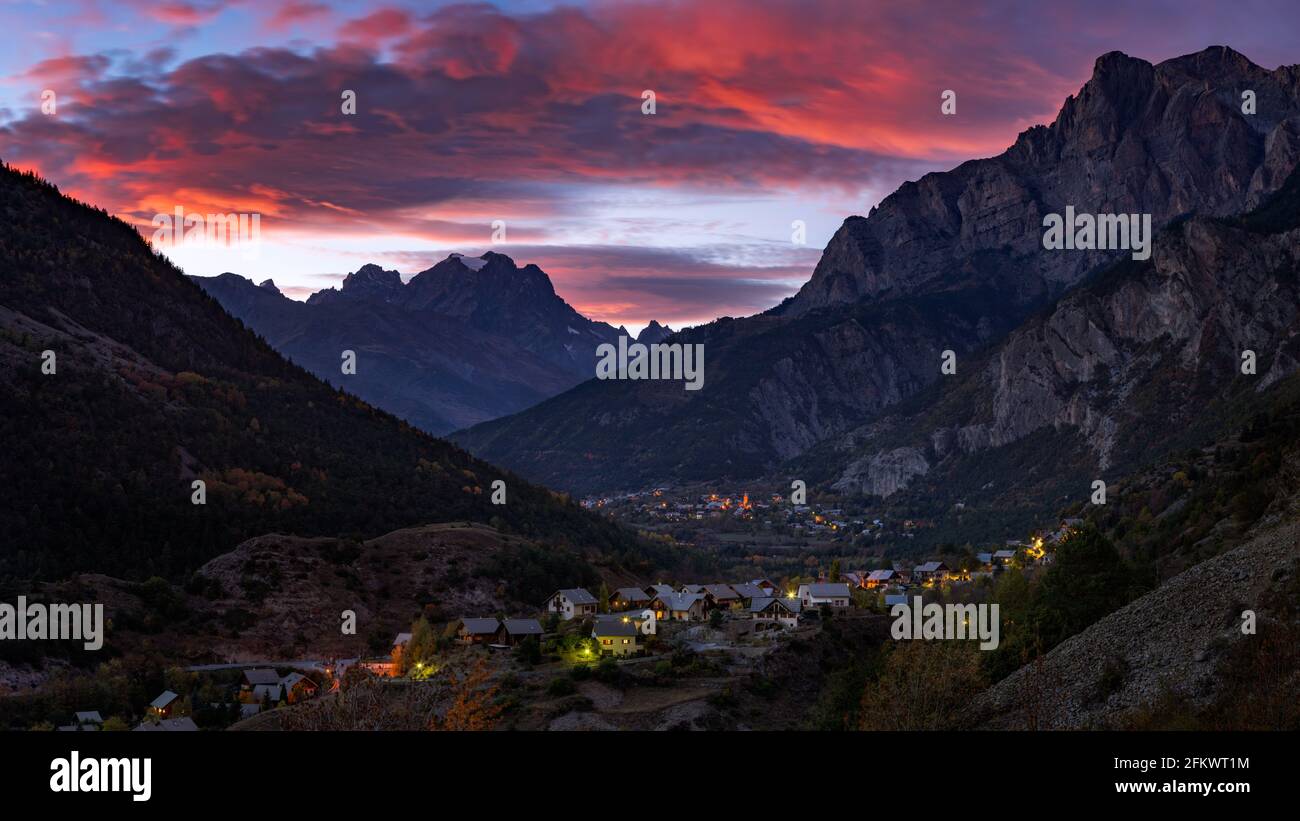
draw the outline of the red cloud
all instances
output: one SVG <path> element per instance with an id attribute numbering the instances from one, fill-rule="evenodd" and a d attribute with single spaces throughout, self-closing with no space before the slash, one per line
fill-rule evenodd
<path id="1" fill-rule="evenodd" d="M 60 97 L 77 101 L 50 118 L 33 111 L 1 126 L 7 160 L 39 170 L 78 196 L 146 224 L 157 208 L 267 209 L 281 229 L 299 234 L 411 237 L 434 243 L 474 243 L 493 218 L 507 219 L 518 241 L 563 243 L 562 221 L 588 212 L 613 187 L 679 189 L 726 204 L 728 196 L 807 192 L 813 202 L 888 188 L 935 167 L 999 152 L 1025 126 L 1050 119 L 1066 95 L 1077 90 L 1097 54 L 1116 46 L 1113 33 L 1040 6 L 997 12 L 969 2 L 928 3 L 925 9 L 845 0 L 665 0 L 511 13 L 486 4 L 445 6 L 418 18 L 398 8 L 382 7 L 339 28 L 336 43 L 306 49 L 258 48 L 235 54 L 209 54 L 168 69 L 162 60 L 125 63 L 117 54 L 64 56 L 33 65 L 23 76 L 58 78 Z M 178 1 L 140 7 L 174 24 L 197 25 L 221 13 L 227 2 Z M 636 291 L 656 307 L 683 297 L 685 286 L 664 297 L 640 279 L 604 301 L 617 319 Z M 325 14 L 316 3 L 299 1 L 276 8 L 272 22 Z M 1132 30 L 1165 36 L 1146 10 L 1120 6 Z M 738 309 L 773 291 L 752 288 L 716 298 Z M 559 275 L 575 283 L 595 281 L 596 270 L 559 262 Z M 940 115 L 940 93 L 949 88 L 958 94 L 958 117 Z M 345 88 L 357 94 L 358 114 L 342 115 L 339 97 Z M 655 116 L 641 114 L 641 94 L 649 88 L 658 96 Z M 702 281 L 726 276 L 691 268 Z"/>
<path id="2" fill-rule="evenodd" d="M 384 8 L 360 18 L 348 21 L 339 30 L 340 37 L 376 45 L 386 40 L 410 33 L 412 22 L 411 15 L 405 10 L 393 8 Z"/>

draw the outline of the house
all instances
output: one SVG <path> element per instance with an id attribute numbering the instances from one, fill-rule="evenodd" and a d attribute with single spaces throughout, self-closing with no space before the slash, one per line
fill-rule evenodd
<path id="1" fill-rule="evenodd" d="M 657 595 L 670 594 L 677 592 L 671 585 L 664 584 L 660 584 L 653 584 L 646 588 L 647 595 L 652 599 Z"/>
<path id="2" fill-rule="evenodd" d="M 982 552 L 976 554 L 976 559 L 984 569 L 991 570 L 994 562 L 994 554 L 990 552 Z"/>
<path id="3" fill-rule="evenodd" d="M 679 592 L 693 594 L 703 594 L 706 586 L 698 584 L 684 584 Z"/>
<path id="4" fill-rule="evenodd" d="M 240 701 L 244 703 L 262 703 L 269 700 L 273 704 L 278 703 L 281 698 L 280 678 L 274 669 L 266 668 L 253 668 L 245 671 L 240 691 Z"/>
<path id="5" fill-rule="evenodd" d="M 930 561 L 918 566 L 913 569 L 913 578 L 920 583 L 933 583 L 940 584 L 946 581 L 950 571 L 945 563 L 938 561 Z"/>
<path id="6" fill-rule="evenodd" d="M 102 728 L 103 720 L 98 711 L 84 711 L 75 713 L 74 724 L 58 726 L 57 731 L 64 732 L 89 731 L 97 731 Z"/>
<path id="7" fill-rule="evenodd" d="M 853 571 L 849 571 L 842 574 L 842 580 L 852 588 L 857 588 L 866 589 L 868 586 L 867 582 L 869 574 Z"/>
<path id="8" fill-rule="evenodd" d="M 759 579 L 751 580 L 750 584 L 762 589 L 770 596 L 776 596 L 779 592 L 779 587 L 769 579 L 763 578 Z"/>
<path id="9" fill-rule="evenodd" d="M 705 586 L 704 592 L 712 598 L 714 606 L 729 608 L 739 608 L 742 603 L 741 597 L 737 593 L 732 587 L 726 584 L 712 584 Z"/>
<path id="10" fill-rule="evenodd" d="M 767 597 L 770 595 L 766 591 L 755 585 L 748 583 L 732 584 L 731 586 L 741 600 L 741 607 L 747 607 L 753 599 Z"/>
<path id="11" fill-rule="evenodd" d="M 570 620 L 596 614 L 597 610 L 598 600 L 587 590 L 580 588 L 558 590 L 548 599 L 545 605 L 545 612 L 559 614 L 563 620 Z"/>
<path id="12" fill-rule="evenodd" d="M 833 607 L 849 607 L 851 602 L 851 596 L 848 585 L 842 582 L 835 583 L 823 583 L 801 584 L 798 589 L 797 597 L 801 602 L 804 608 L 826 605 Z"/>
<path id="13" fill-rule="evenodd" d="M 702 594 L 682 593 L 657 595 L 652 601 L 650 606 L 657 620 L 678 620 L 682 621 L 703 619 L 706 601 Z"/>
<path id="14" fill-rule="evenodd" d="M 633 624 L 642 635 L 656 635 L 657 621 L 655 611 L 649 608 L 639 609 L 617 613 L 601 614 L 596 617 L 597 621 L 619 621 Z"/>
<path id="15" fill-rule="evenodd" d="M 870 572 L 866 578 L 866 587 L 870 589 L 874 589 L 897 582 L 897 575 L 895 571 L 891 569 L 878 569 Z"/>
<path id="16" fill-rule="evenodd" d="M 502 630 L 498 637 L 502 643 L 514 646 L 531 636 L 540 640 L 543 634 L 543 630 L 539 621 L 535 619 L 505 619 L 502 623 Z"/>
<path id="17" fill-rule="evenodd" d="M 173 710 L 177 706 L 179 695 L 169 690 L 166 690 L 150 703 L 147 713 L 150 717 L 161 719 L 170 718 Z"/>
<path id="18" fill-rule="evenodd" d="M 457 639 L 466 644 L 479 644 L 496 643 L 498 634 L 501 630 L 501 623 L 494 617 L 488 618 L 468 618 L 460 620 L 457 627 Z"/>
<path id="19" fill-rule="evenodd" d="M 98 711 L 81 711 L 75 713 L 75 724 L 81 729 L 85 730 L 98 729 L 103 723 L 103 719 L 101 715 Z"/>
<path id="20" fill-rule="evenodd" d="M 280 680 L 280 686 L 287 704 L 293 704 L 314 697 L 318 688 L 316 683 L 302 674 L 295 671 L 290 673 Z"/>
<path id="21" fill-rule="evenodd" d="M 886 590 L 884 599 L 886 607 L 892 607 L 896 605 L 909 605 L 909 596 L 899 589 Z"/>
<path id="22" fill-rule="evenodd" d="M 168 732 L 185 731 L 195 731 L 199 729 L 191 717 L 186 716 L 177 718 L 166 718 L 155 721 L 146 720 L 136 727 L 133 731 L 164 731 Z"/>
<path id="23" fill-rule="evenodd" d="M 752 600 L 749 608 L 755 631 L 761 631 L 781 627 L 793 628 L 798 626 L 802 605 L 801 599 L 796 598 L 763 597 Z"/>
<path id="24" fill-rule="evenodd" d="M 648 605 L 652 597 L 643 590 L 635 587 L 623 587 L 617 589 L 611 594 L 607 603 L 611 611 L 623 611 L 634 607 Z"/>
<path id="25" fill-rule="evenodd" d="M 603 619 L 596 619 L 591 636 L 597 641 L 601 656 L 630 656 L 640 652 L 639 639 L 640 634 L 637 628 L 632 622 L 619 619 Z"/>
<path id="26" fill-rule="evenodd" d="M 277 704 L 283 699 L 283 691 L 281 686 L 278 681 L 272 684 L 265 684 L 255 685 L 251 690 L 250 696 L 254 703 L 264 703 Z"/>
<path id="27" fill-rule="evenodd" d="M 1016 551 L 1012 550 L 999 550 L 992 555 L 993 562 L 996 566 L 1007 567 L 1011 565 L 1016 555 Z"/>

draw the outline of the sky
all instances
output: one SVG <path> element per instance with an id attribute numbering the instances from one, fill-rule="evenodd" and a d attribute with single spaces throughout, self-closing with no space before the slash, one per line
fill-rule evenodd
<path id="1" fill-rule="evenodd" d="M 638 329 L 653 318 L 676 327 L 763 311 L 798 290 L 844 217 L 865 213 L 904 181 L 1003 151 L 1028 126 L 1051 122 L 1064 99 L 1087 81 L 1096 57 L 1114 49 L 1155 62 L 1215 45 L 1229 45 L 1266 68 L 1300 62 L 1300 2 L 968 2 L 880 3 L 867 0 L 421 3 L 234 0 L 0 0 L 0 159 L 37 171 L 71 194 L 130 221 L 153 240 L 157 214 L 258 214 L 259 243 L 161 246 L 189 274 L 239 273 L 301 299 L 371 261 L 411 276 L 454 252 L 478 255 L 490 249 L 546 270 L 560 295 L 591 318 Z M 956 114 L 940 112 L 945 89 L 956 93 Z M 344 91 L 355 93 L 355 113 L 344 113 Z M 644 112 L 646 90 L 654 92 L 654 113 Z"/>

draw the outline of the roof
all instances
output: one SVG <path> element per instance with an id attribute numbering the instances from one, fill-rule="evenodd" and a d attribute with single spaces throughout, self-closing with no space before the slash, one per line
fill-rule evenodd
<path id="1" fill-rule="evenodd" d="M 750 612 L 762 612 L 775 604 L 785 609 L 793 614 L 798 614 L 802 608 L 802 603 L 799 599 L 795 599 L 774 597 L 755 598 L 751 603 Z"/>
<path id="2" fill-rule="evenodd" d="M 668 610 L 673 611 L 681 611 L 688 610 L 695 604 L 703 600 L 703 595 L 698 593 L 674 593 L 670 594 L 660 594 L 657 598 L 663 602 Z"/>
<path id="3" fill-rule="evenodd" d="M 261 684 L 255 685 L 252 689 L 252 693 L 255 699 L 259 702 L 268 698 L 272 701 L 279 701 L 282 689 L 278 680 L 272 684 Z"/>
<path id="4" fill-rule="evenodd" d="M 895 571 L 891 569 L 880 569 L 871 571 L 868 577 L 868 581 L 883 581 L 887 580 L 895 574 Z"/>
<path id="5" fill-rule="evenodd" d="M 589 604 L 597 604 L 597 599 L 590 592 L 582 588 L 574 588 L 572 589 L 563 589 L 559 590 L 552 597 L 562 594 L 567 599 L 574 604 L 580 605 Z"/>
<path id="6" fill-rule="evenodd" d="M 983 552 L 981 553 L 977 553 L 976 556 L 977 560 L 983 563 L 988 563 L 993 557 L 993 553 Z"/>
<path id="7" fill-rule="evenodd" d="M 177 694 L 167 689 L 155 699 L 149 706 L 156 709 L 165 708 L 179 697 Z"/>
<path id="8" fill-rule="evenodd" d="M 98 711 L 81 711 L 75 713 L 75 717 L 78 724 L 87 723 L 103 723 L 103 719 L 101 715 Z"/>
<path id="9" fill-rule="evenodd" d="M 681 592 L 686 593 L 700 593 L 705 590 L 705 586 L 698 584 L 686 584 L 681 587 Z"/>
<path id="10" fill-rule="evenodd" d="M 757 597 L 763 597 L 767 595 L 766 591 L 755 585 L 749 583 L 733 584 L 731 586 L 738 596 L 744 599 L 751 599 Z"/>
<path id="11" fill-rule="evenodd" d="M 245 680 L 251 685 L 278 684 L 281 679 L 274 669 L 266 668 L 247 669 L 244 673 Z"/>
<path id="12" fill-rule="evenodd" d="M 406 645 L 411 639 L 413 635 L 409 632 L 403 632 L 396 635 L 392 643 L 394 647 Z"/>
<path id="13" fill-rule="evenodd" d="M 612 637 L 628 637 L 638 635 L 638 630 L 636 625 L 630 622 L 625 622 L 621 620 L 599 620 L 595 623 L 592 633 L 593 637 L 607 636 Z"/>
<path id="14" fill-rule="evenodd" d="M 801 585 L 801 589 L 806 588 L 809 596 L 821 598 L 842 597 L 850 597 L 849 586 L 845 583 L 814 583 L 812 584 Z"/>
<path id="15" fill-rule="evenodd" d="M 495 633 L 500 627 L 500 623 L 495 617 L 490 618 L 466 618 L 461 620 L 461 624 L 466 632 L 471 635 L 485 635 Z"/>
<path id="16" fill-rule="evenodd" d="M 653 618 L 653 611 L 648 608 L 640 608 L 616 613 L 598 614 L 595 617 L 597 621 L 621 621 L 625 619 L 629 619 L 633 621 L 645 621 Z"/>
<path id="17" fill-rule="evenodd" d="M 739 598 L 738 593 L 730 586 L 726 584 L 705 585 L 705 590 L 717 599 L 730 599 Z"/>
<path id="18" fill-rule="evenodd" d="M 143 722 L 133 730 L 135 731 L 195 731 L 199 729 L 191 717 L 164 719 L 155 723 L 148 721 Z"/>
<path id="19" fill-rule="evenodd" d="M 662 595 L 667 594 L 672 594 L 676 592 L 670 585 L 662 584 L 654 584 L 649 587 L 654 590 L 656 594 Z"/>
<path id="20" fill-rule="evenodd" d="M 543 631 L 540 622 L 535 619 L 506 619 L 503 623 L 508 634 L 513 636 L 524 635 L 542 635 Z"/>
<path id="21" fill-rule="evenodd" d="M 915 568 L 914 572 L 924 572 L 931 573 L 939 571 L 942 568 L 946 568 L 943 562 L 937 561 L 929 561 Z"/>
<path id="22" fill-rule="evenodd" d="M 295 671 L 290 673 L 283 678 L 280 682 L 281 685 L 290 690 L 301 681 L 306 680 L 306 676 Z"/>
<path id="23" fill-rule="evenodd" d="M 1010 550 L 999 550 L 993 554 L 995 558 L 1014 558 L 1017 551 Z"/>
<path id="24" fill-rule="evenodd" d="M 643 589 L 635 587 L 621 587 L 615 591 L 613 598 L 630 601 L 648 601 L 650 598 Z"/>

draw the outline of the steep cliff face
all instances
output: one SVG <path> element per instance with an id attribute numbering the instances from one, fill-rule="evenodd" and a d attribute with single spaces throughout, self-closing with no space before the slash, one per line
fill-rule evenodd
<path id="1" fill-rule="evenodd" d="M 1129 469 L 1158 455 L 1173 442 L 1215 432 L 1214 426 L 1232 407 L 1242 407 L 1300 367 L 1300 211 L 1300 173 L 1296 173 L 1268 204 L 1244 219 L 1189 218 L 1158 236 L 1151 261 L 1121 263 L 1057 302 L 1051 310 L 1020 327 L 992 351 L 972 361 L 965 373 L 935 387 L 934 401 L 910 414 L 901 414 L 855 432 L 839 444 L 855 454 L 832 485 L 840 492 L 889 496 L 908 487 L 913 480 L 942 483 L 958 473 L 979 475 L 986 452 L 1016 447 L 1037 434 L 1072 432 L 1098 477 Z M 1000 495 L 1040 480 L 1027 474 L 1003 473 L 988 476 Z"/>
<path id="2" fill-rule="evenodd" d="M 810 280 L 783 310 L 798 313 L 837 304 L 955 286 L 951 261 L 982 251 L 1001 254 L 995 276 L 1013 281 L 1016 298 L 1028 301 L 1061 291 L 1118 254 L 1098 251 L 1069 254 L 1041 254 L 1042 217 L 1070 206 L 1095 213 L 1150 213 L 1156 226 L 1185 213 L 1220 215 L 1245 211 L 1278 186 L 1296 163 L 1300 81 L 1296 66 L 1266 71 L 1230 49 L 1214 48 L 1155 66 L 1115 51 L 1097 59 L 1093 76 L 1077 95 L 1067 100 L 1054 123 L 1025 131 L 1011 148 L 997 157 L 965 163 L 950 172 L 930 174 L 888 196 L 868 218 L 850 217 L 835 235 Z M 1256 114 L 1243 114 L 1243 91 L 1255 92 Z"/>
<path id="3" fill-rule="evenodd" d="M 963 362 L 1017 327 L 1094 272 L 1132 255 L 1132 251 L 1045 251 L 1042 217 L 1072 206 L 1080 213 L 1151 213 L 1153 230 L 1184 216 L 1243 213 L 1275 191 L 1294 165 L 1300 133 L 1300 71 L 1291 66 L 1268 72 L 1228 49 L 1214 48 L 1155 66 L 1117 53 L 1103 55 L 1081 93 L 1068 99 L 1053 124 L 1029 129 L 1005 153 L 903 185 L 867 217 L 849 217 L 829 244 L 812 277 L 799 294 L 762 316 L 715 322 L 682 335 L 706 346 L 706 388 L 694 393 L 626 382 L 591 383 L 518 415 L 457 434 L 468 447 L 545 482 L 572 489 L 616 488 L 651 483 L 755 476 L 829 443 L 849 452 L 840 437 L 937 384 L 941 352 L 952 349 Z M 921 465 L 912 455 L 870 472 L 874 451 L 850 470 L 866 484 L 845 478 L 843 489 L 902 487 Z M 1014 396 L 1003 393 L 1002 428 L 1034 426 L 1031 419 L 1012 422 L 1033 400 Z M 992 442 L 1007 433 L 975 426 L 965 436 Z M 1110 423 L 1104 414 L 1089 422 L 1089 432 L 1103 438 Z M 1242 92 L 1254 91 L 1257 114 L 1242 113 Z M 1066 348 L 1073 349 L 1075 328 L 1062 317 Z M 938 434 L 940 447 L 961 440 L 955 431 Z M 983 395 L 971 395 L 972 404 L 987 405 Z M 907 440 L 885 449 L 918 446 Z"/>

